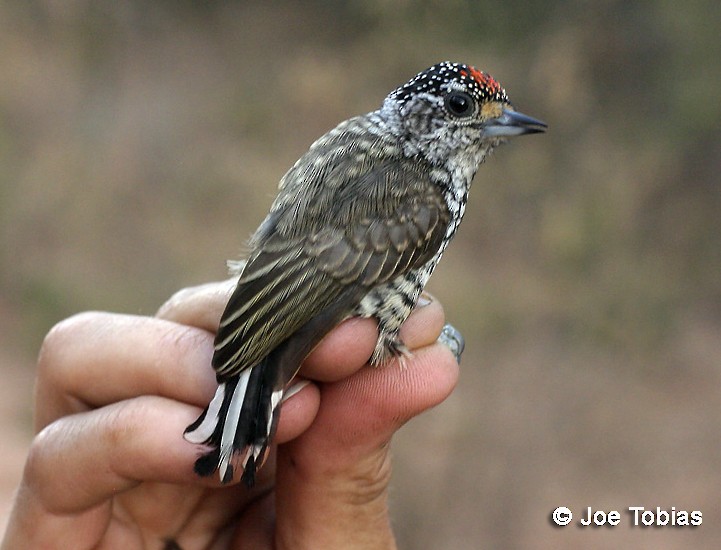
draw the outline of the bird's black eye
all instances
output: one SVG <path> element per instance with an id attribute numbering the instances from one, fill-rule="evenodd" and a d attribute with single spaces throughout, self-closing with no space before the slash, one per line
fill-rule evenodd
<path id="1" fill-rule="evenodd" d="M 464 92 L 453 92 L 446 97 L 446 107 L 451 114 L 458 117 L 467 117 L 474 113 L 474 100 L 470 95 Z"/>

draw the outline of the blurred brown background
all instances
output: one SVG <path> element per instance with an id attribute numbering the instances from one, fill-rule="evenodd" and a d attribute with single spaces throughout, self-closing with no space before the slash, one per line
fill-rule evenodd
<path id="1" fill-rule="evenodd" d="M 395 441 L 394 522 L 402 548 L 713 548 L 721 538 L 721 99 L 721 4 L 713 1 L 668 2 L 483 0 L 471 1 L 232 2 L 71 0 L 10 0 L 0 3 L 0 411 L 4 458 L 0 473 L 0 513 L 6 513 L 31 436 L 31 402 L 34 359 L 44 334 L 61 318 L 88 309 L 150 314 L 178 288 L 225 277 L 225 259 L 238 257 L 243 242 L 267 212 L 279 178 L 313 140 L 341 120 L 376 108 L 386 93 L 428 65 L 446 59 L 471 63 L 497 77 L 520 110 L 549 122 L 549 134 L 519 139 L 499 150 L 477 175 L 463 227 L 429 286 L 467 338 L 460 385 L 446 403 L 406 427 Z M 617 529 L 555 529 L 548 524 L 551 511 L 559 505 L 622 510 L 638 505 L 703 511 L 703 525 L 695 529 L 628 529 L 628 514 Z"/>

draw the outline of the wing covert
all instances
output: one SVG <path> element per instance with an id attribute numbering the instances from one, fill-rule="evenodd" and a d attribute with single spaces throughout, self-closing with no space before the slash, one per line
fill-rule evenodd
<path id="1" fill-rule="evenodd" d="M 442 243 L 450 218 L 441 190 L 428 179 L 428 172 L 409 159 L 402 163 L 374 162 L 370 169 L 351 171 L 356 177 L 330 186 L 336 196 L 323 198 L 324 212 L 308 196 L 295 203 L 276 201 L 275 206 L 282 205 L 270 213 L 253 242 L 255 246 L 223 315 L 216 338 L 216 351 L 212 362 L 219 378 L 236 374 L 254 365 L 282 342 L 339 298 L 349 301 L 347 308 L 349 315 L 369 289 L 420 267 L 434 257 Z M 338 178 L 337 167 L 323 172 L 325 178 Z M 310 194 L 322 192 L 316 183 L 308 186 Z"/>

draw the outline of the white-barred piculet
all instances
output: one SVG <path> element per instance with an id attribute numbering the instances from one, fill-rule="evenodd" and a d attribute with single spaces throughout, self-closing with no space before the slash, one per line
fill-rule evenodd
<path id="1" fill-rule="evenodd" d="M 209 447 L 194 465 L 198 475 L 209 476 L 217 470 L 223 483 L 229 483 L 240 469 L 245 485 L 252 486 L 272 442 L 285 392 L 304 359 L 330 330 L 350 316 L 372 317 L 378 321 L 379 335 L 370 363 L 376 366 L 408 352 L 398 334 L 462 219 L 472 178 L 488 153 L 511 136 L 543 132 L 547 125 L 513 109 L 503 88 L 490 76 L 466 64 L 442 62 L 425 70 L 388 95 L 379 110 L 347 120 L 316 141 L 280 181 L 279 192 L 267 216 L 250 240 L 250 252 L 236 287 L 220 320 L 212 363 L 220 386 L 206 410 L 185 432 L 186 440 Z"/>

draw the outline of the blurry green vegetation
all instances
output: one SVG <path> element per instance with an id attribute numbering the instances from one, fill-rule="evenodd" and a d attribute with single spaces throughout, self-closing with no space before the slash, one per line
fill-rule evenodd
<path id="1" fill-rule="evenodd" d="M 14 1 L 0 3 L 0 316 L 12 332 L 0 336 L 0 347 L 11 346 L 32 358 L 44 333 L 63 317 L 88 308 L 150 314 L 179 287 L 225 277 L 225 260 L 241 254 L 243 241 L 264 217 L 281 175 L 316 137 L 347 117 L 376 108 L 386 93 L 426 66 L 444 59 L 469 62 L 497 77 L 519 109 L 550 123 L 548 134 L 519 139 L 499 150 L 477 175 L 464 225 L 429 286 L 468 339 L 462 384 L 440 420 L 444 429 L 455 425 L 463 437 L 450 444 L 432 418 L 426 426 L 434 449 L 456 449 L 433 496 L 466 502 L 443 487 L 482 487 L 465 497 L 471 510 L 480 492 L 497 499 L 492 487 L 502 487 L 504 505 L 520 510 L 527 498 L 554 490 L 533 486 L 526 475 L 587 488 L 587 467 L 608 458 L 610 477 L 600 475 L 594 498 L 625 468 L 619 456 L 648 458 L 648 449 L 694 453 L 717 465 L 717 453 L 705 448 L 719 426 L 708 426 L 694 439 L 678 427 L 678 440 L 661 430 L 608 434 L 607 425 L 648 426 L 668 410 L 698 426 L 693 404 L 712 397 L 721 364 L 721 48 L 721 4 L 709 0 L 673 1 L 437 1 L 260 2 Z M 438 510 L 437 521 L 404 539 L 415 549 L 434 532 L 464 534 L 463 513 L 449 519 Z M 518 521 L 499 535 L 497 548 L 526 547 Z M 532 448 L 563 471 L 539 473 L 521 459 Z M 410 525 L 426 524 L 428 509 L 416 510 L 412 499 L 405 501 Z M 474 464 L 480 454 L 490 462 L 459 479 L 453 463 Z M 492 516 L 467 528 L 499 532 Z M 481 450 L 469 445 L 468 434 L 480 432 Z M 602 429 L 604 446 L 583 428 Z M 506 479 L 507 464 L 523 477 Z M 483 432 L 494 421 L 506 431 Z M 672 460 L 655 470 L 669 473 Z M 707 487 L 721 489 L 716 477 Z"/>

